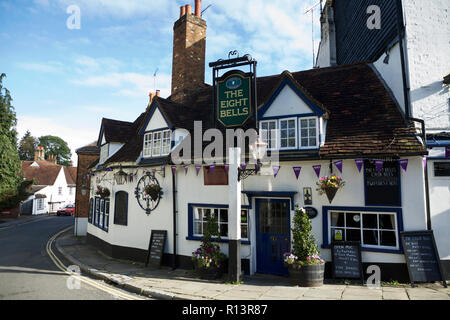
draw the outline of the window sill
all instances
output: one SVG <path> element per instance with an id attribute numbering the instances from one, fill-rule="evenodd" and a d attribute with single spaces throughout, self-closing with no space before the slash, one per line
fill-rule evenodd
<path id="1" fill-rule="evenodd" d="M 372 248 L 361 246 L 361 251 L 364 252 L 375 252 L 380 253 L 399 254 L 404 254 L 404 251 L 401 249 L 396 249 L 376 248 Z M 331 245 L 329 244 L 324 244 L 320 246 L 323 249 L 331 249 Z"/>
<path id="2" fill-rule="evenodd" d="M 198 241 L 202 241 L 203 239 L 202 237 L 196 236 L 190 236 L 186 237 L 186 240 Z M 220 240 L 213 240 L 213 242 L 222 243 L 228 243 L 229 241 L 229 239 L 222 239 Z M 248 240 L 242 240 L 241 238 L 241 244 L 244 245 L 249 245 L 252 243 Z"/>

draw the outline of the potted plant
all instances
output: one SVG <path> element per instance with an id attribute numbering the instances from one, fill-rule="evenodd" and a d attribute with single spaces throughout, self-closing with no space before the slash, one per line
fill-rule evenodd
<path id="1" fill-rule="evenodd" d="M 100 196 L 102 198 L 108 198 L 110 195 L 110 191 L 109 189 L 105 187 L 97 186 L 97 189 L 96 194 Z"/>
<path id="2" fill-rule="evenodd" d="M 342 188 L 345 184 L 345 183 L 341 177 L 332 175 L 334 176 L 330 177 L 321 177 L 317 183 L 318 188 L 317 189 L 320 195 L 326 194 L 330 203 L 331 204 L 338 190 Z"/>
<path id="3" fill-rule="evenodd" d="M 305 287 L 314 287 L 323 285 L 325 261 L 319 256 L 318 246 L 312 233 L 312 228 L 310 220 L 304 209 L 296 207 L 292 230 L 293 234 L 292 248 L 292 252 L 284 254 L 284 263 L 288 268 L 291 280 L 293 284 Z"/>
<path id="4" fill-rule="evenodd" d="M 149 195 L 152 200 L 155 201 L 157 200 L 160 195 L 161 194 L 162 194 L 161 188 L 158 184 L 154 183 L 154 184 L 147 185 L 144 187 L 144 191 L 146 195 Z"/>
<path id="5" fill-rule="evenodd" d="M 226 259 L 226 255 L 221 252 L 219 245 L 212 243 L 212 237 L 215 236 L 220 240 L 220 235 L 218 231 L 218 225 L 212 216 L 206 216 L 207 221 L 204 227 L 203 237 L 201 246 L 197 250 L 192 253 L 192 259 L 196 273 L 202 279 L 214 280 L 220 278 L 223 272 L 223 263 Z"/>

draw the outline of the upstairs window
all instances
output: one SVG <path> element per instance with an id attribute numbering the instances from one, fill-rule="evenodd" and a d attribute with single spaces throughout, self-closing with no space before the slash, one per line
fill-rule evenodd
<path id="1" fill-rule="evenodd" d="M 280 149 L 295 149 L 297 146 L 297 134 L 296 118 L 281 120 L 280 121 Z"/>
<path id="2" fill-rule="evenodd" d="M 261 121 L 260 124 L 261 139 L 266 143 L 268 144 L 268 149 L 277 149 L 277 121 L 275 120 L 273 120 L 268 121 Z"/>
<path id="3" fill-rule="evenodd" d="M 315 118 L 300 118 L 299 122 L 300 134 L 300 148 L 310 148 L 317 147 L 318 145 L 318 135 L 317 130 L 318 128 L 317 123 L 317 119 Z"/>
<path id="4" fill-rule="evenodd" d="M 161 130 L 163 131 L 158 131 L 150 133 L 146 133 L 144 136 L 143 147 L 143 157 L 155 157 L 167 155 L 170 153 L 171 145 L 171 130 Z"/>

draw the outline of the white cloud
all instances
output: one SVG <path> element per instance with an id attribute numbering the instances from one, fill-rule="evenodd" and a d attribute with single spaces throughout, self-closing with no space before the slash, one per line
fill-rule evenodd
<path id="1" fill-rule="evenodd" d="M 43 63 L 36 63 L 32 62 L 34 63 L 19 63 L 18 66 L 24 70 L 41 72 L 50 73 L 57 73 L 61 71 L 63 66 L 62 64 L 57 62 Z"/>

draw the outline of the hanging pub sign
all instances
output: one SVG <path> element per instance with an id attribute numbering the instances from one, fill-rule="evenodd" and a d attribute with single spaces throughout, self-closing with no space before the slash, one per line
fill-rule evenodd
<path id="1" fill-rule="evenodd" d="M 248 120 L 253 117 L 256 119 L 256 83 L 255 79 L 256 69 L 256 61 L 252 59 L 248 54 L 243 57 L 239 57 L 226 60 L 220 60 L 209 64 L 213 69 L 214 99 L 215 117 L 214 121 L 227 128 L 236 128 L 243 127 Z M 249 66 L 249 73 L 236 68 Z M 229 53 L 229 57 L 238 54 L 234 51 Z M 219 76 L 226 69 L 233 69 L 224 73 L 223 75 Z"/>

